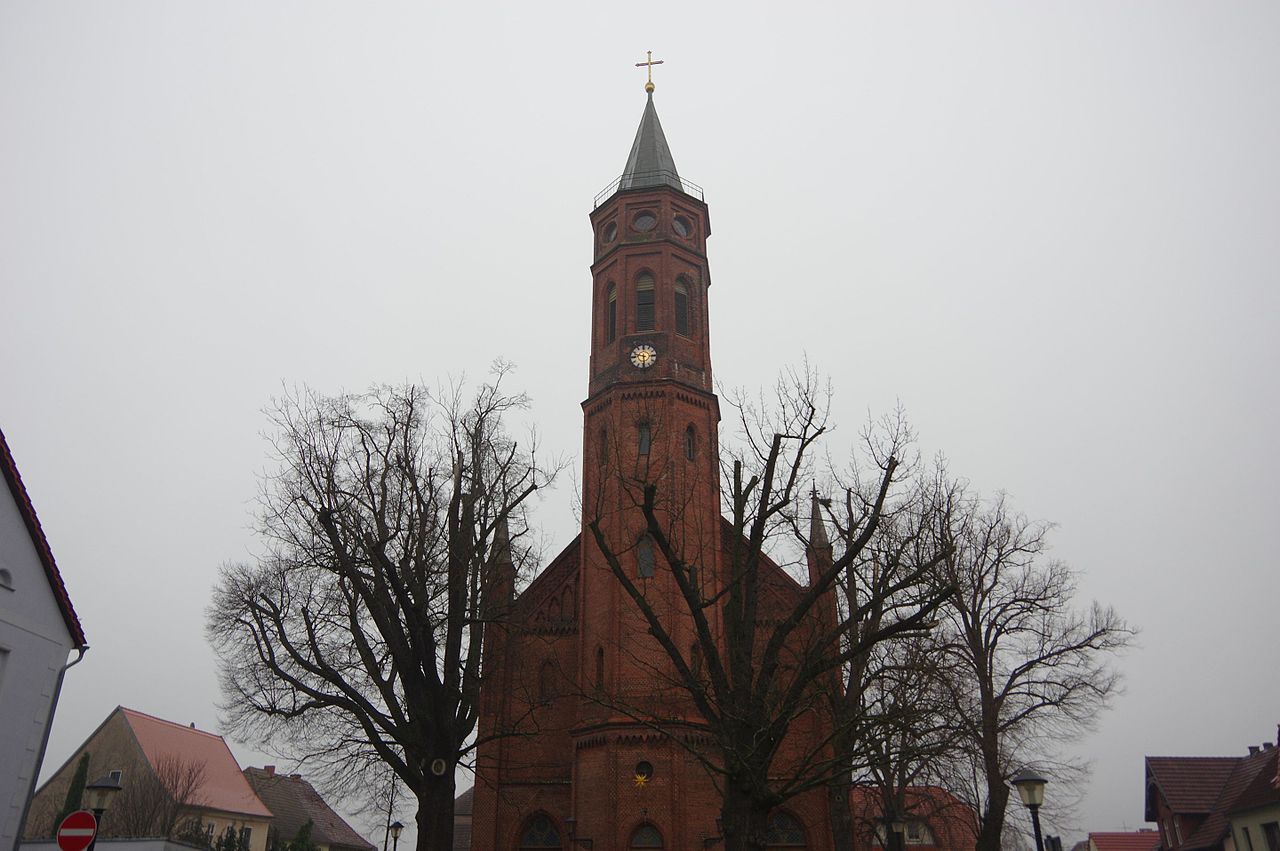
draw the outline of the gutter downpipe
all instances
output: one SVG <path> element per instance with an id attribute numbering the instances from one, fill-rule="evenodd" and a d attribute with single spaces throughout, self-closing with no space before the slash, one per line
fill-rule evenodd
<path id="1" fill-rule="evenodd" d="M 27 793 L 16 833 L 12 851 L 19 851 L 25 831 L 26 822 L 33 799 L 36 785 L 46 752 L 56 709 L 66 672 L 72 667 L 80 663 L 89 647 L 85 645 L 75 649 L 79 652 L 77 657 L 63 666 L 58 675 L 40 746 L 32 772 L 31 783 Z"/>

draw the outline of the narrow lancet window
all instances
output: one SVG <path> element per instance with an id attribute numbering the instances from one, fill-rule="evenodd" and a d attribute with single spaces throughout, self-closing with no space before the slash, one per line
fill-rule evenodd
<path id="1" fill-rule="evenodd" d="M 686 281 L 682 278 L 677 281 L 675 289 L 675 321 L 677 333 L 683 336 L 688 336 L 690 332 L 689 293 Z"/>
<path id="2" fill-rule="evenodd" d="M 655 560 L 652 539 L 646 534 L 640 538 L 637 544 L 637 557 L 638 577 L 643 578 L 652 578 L 655 574 Z"/>
<path id="3" fill-rule="evenodd" d="M 611 343 L 616 339 L 617 327 L 617 299 L 616 286 L 612 283 L 608 285 L 607 296 L 605 320 L 606 328 L 606 342 Z"/>
<path id="4" fill-rule="evenodd" d="M 652 331 L 655 327 L 655 298 L 654 279 L 649 275 L 645 274 L 638 278 L 636 284 L 636 308 L 635 331 Z"/>
<path id="5" fill-rule="evenodd" d="M 692 423 L 685 429 L 685 444 L 684 449 L 686 458 L 691 461 L 694 460 L 696 453 L 696 433 Z"/>
<path id="6" fill-rule="evenodd" d="M 638 425 L 638 453 L 643 456 L 649 454 L 651 443 L 651 435 L 650 426 L 647 422 L 643 422 Z"/>

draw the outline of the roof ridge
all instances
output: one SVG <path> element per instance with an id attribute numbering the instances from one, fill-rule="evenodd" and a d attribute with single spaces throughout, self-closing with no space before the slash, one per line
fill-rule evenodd
<path id="1" fill-rule="evenodd" d="M 192 733 L 196 733 L 221 740 L 225 742 L 225 738 L 220 734 L 214 733 L 210 731 L 203 730 L 193 726 L 185 725 L 175 722 L 141 711 L 118 705 L 118 709 L 126 714 L 138 716 L 183 730 Z"/>

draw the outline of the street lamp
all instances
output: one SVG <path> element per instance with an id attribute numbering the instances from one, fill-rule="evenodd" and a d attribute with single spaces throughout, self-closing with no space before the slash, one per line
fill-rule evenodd
<path id="1" fill-rule="evenodd" d="M 121 780 L 122 772 L 118 770 L 113 770 L 85 786 L 84 792 L 88 807 L 94 814 L 97 827 L 87 851 L 94 851 L 98 833 L 100 833 L 103 814 L 109 807 L 115 796 L 122 788 Z"/>
<path id="2" fill-rule="evenodd" d="M 393 851 L 398 851 L 398 840 L 404 828 L 403 824 L 397 820 L 390 825 L 390 830 L 393 842 Z"/>
<path id="3" fill-rule="evenodd" d="M 1039 809 L 1044 799 L 1044 788 L 1048 780 L 1032 770 L 1024 768 L 1011 778 L 1010 782 L 1018 791 L 1021 801 L 1030 811 L 1033 824 L 1037 851 L 1044 851 L 1044 847 L 1039 817 Z"/>

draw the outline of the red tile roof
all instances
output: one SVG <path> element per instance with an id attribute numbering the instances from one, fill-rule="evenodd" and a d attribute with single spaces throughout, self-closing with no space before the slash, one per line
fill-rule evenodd
<path id="1" fill-rule="evenodd" d="M 1240 757 L 1157 757 L 1147 756 L 1146 761 L 1147 784 L 1155 783 L 1171 810 L 1181 814 L 1200 814 L 1209 812 L 1217 800 L 1223 786 L 1236 767 Z M 1147 821 L 1155 821 L 1153 813 L 1147 813 Z"/>
<path id="2" fill-rule="evenodd" d="M 1093 832 L 1089 833 L 1089 839 L 1096 851 L 1150 851 L 1160 843 L 1160 833 L 1155 830 L 1141 830 L 1132 832 Z"/>
<path id="3" fill-rule="evenodd" d="M 1218 848 L 1229 832 L 1228 814 L 1238 808 L 1238 804 L 1253 787 L 1258 778 L 1273 776 L 1276 769 L 1275 748 L 1242 757 L 1146 757 L 1148 785 L 1154 784 L 1172 810 L 1179 814 L 1206 814 L 1205 818 L 1196 831 L 1178 846 L 1178 851 L 1195 851 Z"/>
<path id="4" fill-rule="evenodd" d="M 255 794 L 223 738 L 215 734 L 171 722 L 119 706 L 117 710 L 123 714 L 148 761 L 154 766 L 165 756 L 176 756 L 188 761 L 204 762 L 205 774 L 196 805 L 208 809 L 271 819 L 272 813 Z"/>
<path id="5" fill-rule="evenodd" d="M 1229 813 L 1236 813 L 1280 803 L 1280 747 L 1273 747 L 1264 752 L 1264 762 L 1254 778 L 1240 795 L 1231 804 Z"/>
<path id="6" fill-rule="evenodd" d="M 56 599 L 75 648 L 83 649 L 88 647 L 82 627 L 75 612 L 50 548 L 2 431 L 0 431 L 0 467 L 14 501 L 22 516 L 32 543 L 44 568 L 51 589 Z"/>
<path id="7" fill-rule="evenodd" d="M 332 810 L 310 783 L 297 774 L 276 774 L 273 765 L 266 768 L 247 767 L 243 773 L 257 794 L 270 808 L 273 814 L 272 826 L 283 843 L 291 840 L 309 819 L 313 823 L 311 838 L 315 843 L 362 851 L 375 851 L 374 846 L 355 831 L 342 817 Z"/>

